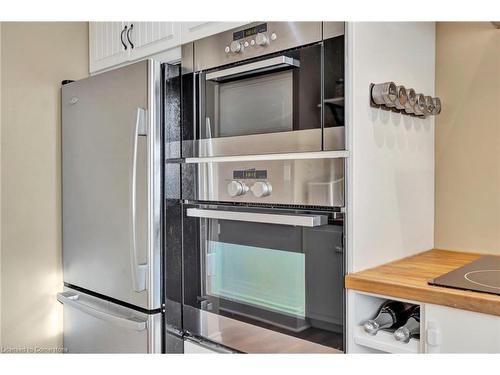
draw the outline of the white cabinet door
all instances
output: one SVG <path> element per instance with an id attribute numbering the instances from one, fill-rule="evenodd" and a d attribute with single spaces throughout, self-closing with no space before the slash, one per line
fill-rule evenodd
<path id="1" fill-rule="evenodd" d="M 124 62 L 128 61 L 130 49 L 125 41 L 126 37 L 125 32 L 122 34 L 125 26 L 125 22 L 89 22 L 89 53 L 90 73 L 105 69 L 112 66 L 118 65 Z"/>
<path id="2" fill-rule="evenodd" d="M 222 32 L 227 30 L 241 26 L 249 23 L 249 20 L 244 22 L 181 22 L 181 44 L 183 44 L 199 39 Z"/>
<path id="3" fill-rule="evenodd" d="M 425 304 L 425 317 L 426 325 L 425 330 L 426 340 L 426 352 L 431 353 L 500 353 L 500 317 L 435 305 Z"/>
<path id="4" fill-rule="evenodd" d="M 133 29 L 129 34 L 130 40 L 133 46 L 130 53 L 130 60 L 135 60 L 171 49 L 180 45 L 180 23 L 176 22 L 130 22 L 128 27 Z"/>

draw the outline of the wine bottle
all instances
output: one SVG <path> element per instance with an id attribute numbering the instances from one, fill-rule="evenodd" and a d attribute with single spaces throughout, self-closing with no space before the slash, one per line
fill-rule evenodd
<path id="1" fill-rule="evenodd" d="M 401 302 L 395 301 L 386 301 L 380 308 L 376 317 L 365 322 L 363 326 L 365 331 L 371 335 L 376 335 L 378 331 L 382 329 L 397 328 L 404 324 L 407 320 L 409 306 Z"/>
<path id="2" fill-rule="evenodd" d="M 394 332 L 394 336 L 396 340 L 406 343 L 408 343 L 411 338 L 418 338 L 420 335 L 420 306 L 416 305 L 410 309 L 410 313 L 407 321 L 404 325 L 400 327 Z"/>

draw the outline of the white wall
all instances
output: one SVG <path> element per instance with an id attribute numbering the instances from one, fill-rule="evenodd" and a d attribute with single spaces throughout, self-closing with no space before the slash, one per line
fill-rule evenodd
<path id="1" fill-rule="evenodd" d="M 424 120 L 369 107 L 369 84 L 393 81 L 428 95 L 434 95 L 435 63 L 435 24 L 419 22 L 395 23 L 348 23 L 348 57 L 352 68 L 348 73 L 351 97 L 348 98 L 351 158 L 350 163 L 350 191 L 348 233 L 350 256 L 349 271 L 357 271 L 433 248 L 434 238 L 434 121 L 432 117 Z"/>
<path id="2" fill-rule="evenodd" d="M 2 343 L 3 349 L 37 350 L 37 348 L 56 348 L 62 346 L 62 309 L 56 298 L 56 293 L 62 289 L 61 244 L 60 111 L 60 84 L 63 79 L 79 79 L 88 75 L 88 23 L 18 23 L 4 22 L 2 26 L 1 45 L 1 109 L 1 232 L 1 309 Z"/>

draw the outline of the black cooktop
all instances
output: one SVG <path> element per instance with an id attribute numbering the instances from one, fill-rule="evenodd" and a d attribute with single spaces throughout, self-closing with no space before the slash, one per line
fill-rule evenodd
<path id="1" fill-rule="evenodd" d="M 464 266 L 448 273 L 440 276 L 435 279 L 427 281 L 429 284 L 439 286 L 465 290 L 475 291 L 493 294 L 500 295 L 500 256 L 484 256 L 479 259 Z"/>

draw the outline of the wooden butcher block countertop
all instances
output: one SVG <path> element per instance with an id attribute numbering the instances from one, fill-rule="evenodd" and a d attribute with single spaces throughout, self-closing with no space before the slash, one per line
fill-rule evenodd
<path id="1" fill-rule="evenodd" d="M 346 288 L 359 291 L 421 302 L 447 306 L 482 313 L 500 316 L 500 296 L 491 294 L 428 285 L 427 281 L 465 265 L 480 258 L 482 254 L 469 253 L 435 249 L 352 274 L 346 276 L 345 282 Z"/>

